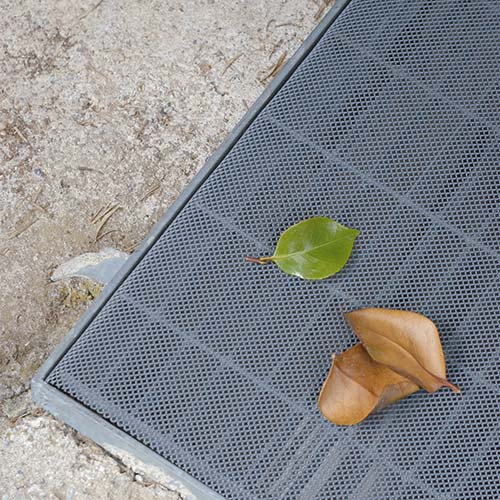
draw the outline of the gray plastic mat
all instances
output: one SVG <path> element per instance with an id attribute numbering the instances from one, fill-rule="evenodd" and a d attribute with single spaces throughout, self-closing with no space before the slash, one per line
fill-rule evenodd
<path id="1" fill-rule="evenodd" d="M 500 235 L 500 2 L 352 0 L 295 72 L 262 111 L 47 376 L 47 382 L 229 500 L 303 500 L 498 499 L 500 495 Z M 348 429 L 324 421 L 316 407 L 317 394 L 328 370 L 331 352 L 340 352 L 356 341 L 342 319 L 342 312 L 365 306 L 380 306 L 421 311 L 435 321 L 440 329 L 450 379 L 463 389 L 461 397 L 444 390 L 432 395 L 420 392 Z M 351 259 L 341 274 L 321 282 L 309 282 L 283 275 L 276 267 L 247 264 L 242 257 L 271 253 L 281 232 L 294 222 L 321 214 L 362 231 Z"/>

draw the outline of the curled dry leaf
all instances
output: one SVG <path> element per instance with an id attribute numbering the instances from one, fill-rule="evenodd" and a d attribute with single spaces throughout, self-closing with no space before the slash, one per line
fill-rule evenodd
<path id="1" fill-rule="evenodd" d="M 418 385 L 403 377 L 389 368 L 373 360 L 362 345 L 358 344 L 339 355 L 333 355 L 331 368 L 320 394 L 318 404 L 321 412 L 329 420 L 338 425 L 354 425 L 365 419 L 369 414 L 419 390 Z"/>
<path id="2" fill-rule="evenodd" d="M 446 367 L 438 331 L 433 322 L 424 316 L 413 312 L 373 308 L 346 313 L 346 319 L 362 343 L 351 348 L 338 356 L 334 355 L 330 371 L 321 391 L 318 402 L 320 410 L 327 419 L 338 425 L 353 425 L 360 422 L 373 412 L 415 392 L 421 387 L 432 393 L 444 385 L 456 392 L 461 392 L 456 386 L 446 380 Z"/>
<path id="3" fill-rule="evenodd" d="M 362 343 L 371 358 L 414 382 L 429 392 L 434 392 L 445 385 L 454 392 L 459 393 L 458 387 L 446 380 L 446 368 L 444 356 L 437 328 L 431 320 L 420 314 L 414 312 L 376 308 L 369 308 L 351 312 L 345 315 L 348 322 Z"/>

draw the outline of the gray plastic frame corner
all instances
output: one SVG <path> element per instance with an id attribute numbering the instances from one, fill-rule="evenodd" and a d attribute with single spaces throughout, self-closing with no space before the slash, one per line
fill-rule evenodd
<path id="1" fill-rule="evenodd" d="M 196 479 L 91 410 L 46 382 L 47 376 L 92 321 L 101 309 L 171 223 L 193 195 L 217 166 L 225 157 L 253 121 L 306 57 L 349 2 L 349 0 L 337 0 L 333 6 L 314 30 L 290 59 L 278 75 L 268 86 L 200 171 L 163 216 L 155 225 L 147 236 L 86 312 L 79 320 L 34 376 L 31 383 L 33 397 L 34 401 L 57 418 L 64 422 L 102 446 L 109 449 L 119 449 L 136 457 L 147 464 L 158 468 L 172 479 L 170 486 L 174 489 L 178 488 L 183 491 L 189 490 L 189 499 L 194 500 L 225 500 L 221 496 Z"/>

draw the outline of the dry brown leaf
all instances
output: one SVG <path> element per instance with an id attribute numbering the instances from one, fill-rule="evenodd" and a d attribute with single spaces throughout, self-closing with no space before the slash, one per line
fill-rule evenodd
<path id="1" fill-rule="evenodd" d="M 414 312 L 376 308 L 369 308 L 348 313 L 344 316 L 362 343 L 370 357 L 412 381 L 429 392 L 434 392 L 443 386 L 449 387 L 453 392 L 459 393 L 460 389 L 446 379 L 446 368 L 444 356 L 437 328 L 431 320 L 420 314 Z"/>
<path id="2" fill-rule="evenodd" d="M 331 369 L 323 385 L 318 402 L 320 410 L 327 419 L 338 425 L 353 425 L 359 423 L 375 410 L 382 408 L 419 390 L 417 385 L 385 366 L 373 360 L 368 354 L 362 344 L 358 344 L 339 355 L 333 355 Z"/>

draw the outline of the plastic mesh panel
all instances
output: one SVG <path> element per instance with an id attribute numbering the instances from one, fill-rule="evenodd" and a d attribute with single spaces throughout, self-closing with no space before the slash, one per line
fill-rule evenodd
<path id="1" fill-rule="evenodd" d="M 50 374 L 47 382 L 75 398 L 227 498 L 234 500 L 303 500 L 496 499 L 500 497 L 500 386 L 500 149 L 499 144 L 500 2 L 352 0 L 322 39 L 197 192 Z M 342 319 L 342 312 L 367 305 L 419 310 L 439 325 L 451 379 L 462 387 L 462 397 L 443 390 L 433 395 L 418 393 L 377 413 L 356 427 L 333 427 L 321 417 L 316 406 L 317 394 L 329 367 L 330 352 L 342 351 L 356 341 Z M 320 213 L 362 230 L 351 260 L 339 275 L 321 282 L 309 282 L 283 275 L 276 267 L 249 265 L 242 257 L 270 253 L 281 231 L 297 221 Z"/>

